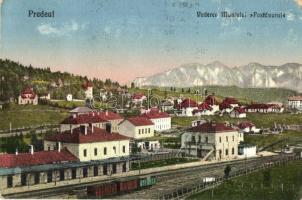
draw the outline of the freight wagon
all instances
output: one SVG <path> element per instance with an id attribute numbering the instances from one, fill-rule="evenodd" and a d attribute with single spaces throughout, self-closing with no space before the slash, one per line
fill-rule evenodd
<path id="1" fill-rule="evenodd" d="M 146 176 L 144 177 L 137 178 L 131 179 L 122 179 L 118 181 L 111 182 L 105 183 L 99 185 L 89 186 L 87 188 L 87 192 L 88 196 L 93 197 L 99 197 L 97 198 L 105 197 L 121 193 L 129 192 L 138 189 L 150 186 L 156 184 L 156 177 L 154 176 Z"/>

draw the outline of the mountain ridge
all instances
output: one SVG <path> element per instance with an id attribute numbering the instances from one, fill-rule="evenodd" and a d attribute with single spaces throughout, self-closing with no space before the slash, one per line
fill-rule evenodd
<path id="1" fill-rule="evenodd" d="M 219 61 L 215 61 L 208 64 L 192 63 L 183 64 L 178 67 L 146 77 L 137 77 L 133 82 L 137 87 L 148 86 L 171 87 L 189 87 L 211 85 L 229 86 L 234 85 L 245 88 L 247 87 L 252 88 L 258 87 L 261 88 L 286 88 L 302 92 L 302 88 L 298 86 L 302 84 L 302 64 L 298 63 L 288 63 L 281 65 L 264 65 L 256 62 L 252 62 L 246 65 L 230 67 Z"/>

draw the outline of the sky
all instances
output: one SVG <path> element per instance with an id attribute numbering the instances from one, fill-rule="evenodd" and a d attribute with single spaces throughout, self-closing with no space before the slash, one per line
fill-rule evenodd
<path id="1" fill-rule="evenodd" d="M 267 65 L 280 65 L 290 62 L 302 63 L 302 0 L 176 0 L 43 0 L 2 0 L 1 23 L 0 57 L 10 59 L 27 65 L 31 64 L 37 67 L 49 67 L 55 71 L 60 70 L 102 79 L 109 78 L 124 83 L 128 83 L 136 77 L 145 76 L 161 72 L 189 63 L 199 63 L 204 64 L 219 61 L 231 67 L 244 65 L 254 61 Z M 196 14 L 197 11 L 218 13 L 222 11 L 235 12 L 286 12 L 286 17 L 282 19 L 244 18 L 198 18 Z M 29 10 L 38 11 L 55 11 L 55 18 L 38 18 L 28 17 Z"/>

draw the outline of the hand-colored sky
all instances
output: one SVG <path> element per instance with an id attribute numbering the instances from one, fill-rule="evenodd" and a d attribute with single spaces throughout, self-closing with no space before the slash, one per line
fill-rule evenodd
<path id="1" fill-rule="evenodd" d="M 40 67 L 49 67 L 53 70 L 61 70 L 103 79 L 108 77 L 125 83 L 137 77 L 157 73 L 187 63 L 196 62 L 206 64 L 213 61 L 218 60 L 230 66 L 244 65 L 250 62 L 259 62 L 263 64 L 273 64 L 277 65 L 289 62 L 302 62 L 302 4 L 301 0 L 183 0 L 51 0 L 3 0 L 2 11 L 1 57 Z M 204 11 L 219 12 L 224 10 L 231 11 L 286 12 L 286 19 L 225 19 L 219 18 L 205 19 L 196 17 L 196 11 Z M 28 18 L 28 10 L 43 11 L 55 11 L 55 18 Z"/>

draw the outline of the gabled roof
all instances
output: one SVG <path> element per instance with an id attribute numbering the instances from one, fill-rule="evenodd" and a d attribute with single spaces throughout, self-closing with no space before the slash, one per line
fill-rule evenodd
<path id="1" fill-rule="evenodd" d="M 140 93 L 136 93 L 132 95 L 132 99 L 141 99 L 146 97 L 144 94 Z"/>
<path id="2" fill-rule="evenodd" d="M 250 128 L 254 126 L 255 126 L 252 122 L 246 121 L 244 122 L 240 122 L 238 125 L 239 128 L 241 129 Z"/>
<path id="3" fill-rule="evenodd" d="M 219 109 L 222 110 L 229 108 L 231 108 L 231 105 L 230 104 L 226 102 L 223 102 L 219 104 Z"/>
<path id="4" fill-rule="evenodd" d="M 86 113 L 94 111 L 93 110 L 87 107 L 76 107 L 76 108 L 68 112 L 73 113 Z"/>
<path id="5" fill-rule="evenodd" d="M 197 102 L 189 98 L 185 99 L 178 105 L 178 107 L 179 109 L 184 108 L 194 107 L 198 107 L 198 106 Z"/>
<path id="6" fill-rule="evenodd" d="M 33 89 L 28 87 L 28 88 L 23 89 L 21 92 L 21 97 L 24 98 L 28 98 L 28 95 L 30 99 L 34 99 L 36 96 L 35 91 L 34 93 Z"/>
<path id="7" fill-rule="evenodd" d="M 245 109 L 264 109 L 275 108 L 280 109 L 281 107 L 277 105 L 273 104 L 249 104 L 251 105 L 247 105 Z"/>
<path id="8" fill-rule="evenodd" d="M 288 97 L 288 101 L 302 101 L 302 96 L 290 96 L 292 97 Z"/>
<path id="9" fill-rule="evenodd" d="M 246 113 L 245 109 L 241 107 L 235 107 L 233 111 L 240 113 L 238 114 Z"/>
<path id="10" fill-rule="evenodd" d="M 239 103 L 238 100 L 233 97 L 226 97 L 223 101 L 223 103 L 232 104 L 238 104 Z"/>
<path id="11" fill-rule="evenodd" d="M 81 86 L 85 89 L 87 89 L 89 87 L 93 87 L 93 83 L 89 81 L 87 81 Z"/>
<path id="12" fill-rule="evenodd" d="M 93 127 L 93 132 L 91 127 L 87 127 L 87 132 L 86 136 L 85 133 L 81 132 L 81 128 L 80 127 L 73 129 L 72 134 L 71 131 L 67 131 L 50 136 L 45 139 L 47 141 L 52 141 L 56 142 L 58 141 L 66 143 L 73 143 L 78 144 L 83 143 L 104 142 L 112 141 L 129 140 L 129 138 L 125 136 L 121 135 L 117 133 L 110 133 L 105 130 L 106 129 L 102 129 L 95 127 Z"/>
<path id="13" fill-rule="evenodd" d="M 212 106 L 213 105 L 218 105 L 218 103 L 214 95 L 210 95 L 206 97 L 205 102 L 210 105 Z"/>
<path id="14" fill-rule="evenodd" d="M 212 110 L 212 108 L 208 103 L 204 102 L 198 105 L 198 109 L 203 110 Z"/>
<path id="15" fill-rule="evenodd" d="M 113 120 L 124 119 L 118 114 L 110 111 L 107 111 L 103 112 L 90 112 L 78 115 L 70 116 L 63 120 L 64 121 L 60 124 L 78 124 L 97 123 L 103 123 Z"/>
<path id="16" fill-rule="evenodd" d="M 145 113 L 140 116 L 145 117 L 149 119 L 153 119 L 164 118 L 170 118 L 170 115 L 169 114 L 165 112 L 161 112 L 157 110 L 152 110 L 149 112 Z"/>
<path id="17" fill-rule="evenodd" d="M 127 119 L 125 119 L 135 126 L 147 126 L 154 125 L 154 123 L 149 119 L 145 117 L 140 116 L 136 117 L 131 117 Z"/>
<path id="18" fill-rule="evenodd" d="M 205 123 L 204 123 L 194 127 L 192 127 L 189 129 L 187 130 L 190 132 L 197 132 L 208 133 L 212 133 L 229 132 L 236 131 L 235 129 L 229 126 L 227 126 L 223 123 L 219 123 L 207 122 Z"/>
<path id="19" fill-rule="evenodd" d="M 78 158 L 71 153 L 66 149 L 62 149 L 60 152 L 56 150 L 50 151 L 46 151 L 34 152 L 33 154 L 29 153 L 19 153 L 18 155 L 14 154 L 1 154 L 0 157 L 0 168 L 10 168 L 26 166 L 40 165 L 47 164 L 66 162 L 78 161 Z"/>

